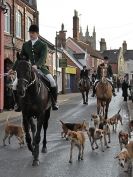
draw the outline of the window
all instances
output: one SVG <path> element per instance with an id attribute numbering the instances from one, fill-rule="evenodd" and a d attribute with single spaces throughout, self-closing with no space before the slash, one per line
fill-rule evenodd
<path id="1" fill-rule="evenodd" d="M 17 10 L 16 13 L 16 37 L 17 37 L 21 38 L 22 36 L 22 16 L 21 12 Z"/>
<path id="2" fill-rule="evenodd" d="M 11 10 L 9 5 L 7 4 L 6 3 L 7 13 L 5 15 L 5 31 L 4 29 L 5 32 L 10 34 L 10 16 Z"/>
<path id="3" fill-rule="evenodd" d="M 28 34 L 29 29 L 30 25 L 31 27 L 32 21 L 30 17 L 27 17 L 26 20 L 26 40 L 27 42 L 30 38 L 29 37 L 29 32 Z"/>

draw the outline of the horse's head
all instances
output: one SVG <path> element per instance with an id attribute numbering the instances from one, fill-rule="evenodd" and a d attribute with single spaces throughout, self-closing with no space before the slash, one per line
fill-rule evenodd
<path id="1" fill-rule="evenodd" d="M 107 66 L 100 66 L 101 72 L 101 80 L 103 83 L 107 82 L 106 77 L 107 79 Z"/>
<path id="2" fill-rule="evenodd" d="M 24 97 L 26 93 L 26 91 L 28 87 L 31 82 L 33 77 L 32 70 L 32 66 L 30 62 L 29 63 L 26 57 L 27 56 L 20 56 L 18 52 L 17 54 L 17 60 L 16 69 L 18 81 L 17 88 L 18 95 L 21 97 Z"/>

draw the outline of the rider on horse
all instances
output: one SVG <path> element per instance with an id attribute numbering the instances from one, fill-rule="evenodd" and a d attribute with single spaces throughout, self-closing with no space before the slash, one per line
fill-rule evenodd
<path id="1" fill-rule="evenodd" d="M 94 97 L 96 92 L 96 87 L 101 77 L 101 67 L 105 67 L 103 66 L 107 65 L 107 79 L 110 84 L 111 84 L 112 88 L 112 92 L 114 96 L 116 96 L 115 91 L 114 84 L 113 86 L 112 79 L 113 75 L 112 66 L 108 64 L 108 57 L 104 57 L 104 62 L 98 66 L 97 71 L 97 79 L 94 84 L 93 88 L 93 92 L 92 97 Z"/>
<path id="2" fill-rule="evenodd" d="M 83 68 L 80 73 L 80 79 L 79 86 L 81 84 L 81 80 L 85 78 L 86 79 L 88 80 L 89 78 L 89 71 L 85 65 L 84 64 Z"/>
<path id="3" fill-rule="evenodd" d="M 42 42 L 42 41 L 38 39 L 39 33 L 39 28 L 38 26 L 34 24 L 35 25 L 31 25 L 29 29 L 30 40 L 24 43 L 22 47 L 21 54 L 19 54 L 23 57 L 24 55 L 25 59 L 31 60 L 30 61 L 31 63 L 33 68 L 36 70 L 41 77 L 43 82 L 45 82 L 47 77 L 48 81 L 49 79 L 50 85 L 50 91 L 51 95 L 52 105 L 53 110 L 58 110 L 57 99 L 57 87 L 55 81 L 53 77 L 50 73 L 45 64 L 46 63 L 47 53 L 47 44 Z M 16 111 L 20 111 L 21 110 L 20 107 L 17 95 L 16 87 L 17 85 L 17 77 L 13 84 L 15 100 L 17 105 L 16 110 Z M 16 68 L 16 66 L 17 60 L 13 67 L 9 72 L 10 75 Z"/>

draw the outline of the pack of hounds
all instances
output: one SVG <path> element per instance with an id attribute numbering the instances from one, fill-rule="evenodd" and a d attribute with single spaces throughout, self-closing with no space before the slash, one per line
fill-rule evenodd
<path id="1" fill-rule="evenodd" d="M 89 139 L 92 150 L 98 149 L 99 147 L 97 142 L 100 141 L 101 149 L 102 152 L 104 152 L 105 148 L 109 148 L 109 144 L 111 143 L 111 131 L 117 131 L 117 126 L 119 122 L 123 125 L 122 121 L 122 117 L 120 114 L 120 109 L 115 115 L 110 118 L 104 120 L 103 116 L 102 116 L 95 114 L 95 113 L 91 115 L 91 121 L 93 121 L 94 125 L 95 126 L 90 126 L 86 123 L 85 119 L 82 123 L 66 123 L 61 120 L 60 120 L 62 127 L 61 137 L 66 139 L 70 141 L 70 156 L 69 163 L 72 163 L 72 158 L 74 146 L 78 147 L 78 159 L 79 161 L 84 159 L 84 154 L 85 142 L 86 138 L 85 133 L 86 133 Z M 133 133 L 133 121 L 132 119 L 129 123 L 128 128 L 128 132 L 124 131 L 120 131 L 118 134 L 118 140 L 120 147 L 120 151 L 114 158 L 118 159 L 118 162 L 121 167 L 125 169 L 125 171 L 128 171 L 129 165 L 129 164 L 133 159 L 133 141 L 130 141 L 131 133 L 132 131 Z M 20 147 L 24 144 L 24 131 L 22 126 L 17 125 L 9 123 L 7 119 L 7 121 L 5 125 L 5 134 L 3 139 L 3 143 L 4 147 L 6 144 L 5 142 L 7 138 L 10 145 L 10 140 L 12 136 L 16 136 L 18 140 Z M 111 129 L 112 126 L 112 130 Z"/>

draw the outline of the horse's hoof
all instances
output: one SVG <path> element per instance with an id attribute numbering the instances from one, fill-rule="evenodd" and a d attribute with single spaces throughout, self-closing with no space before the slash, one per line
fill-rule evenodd
<path id="1" fill-rule="evenodd" d="M 43 153 L 47 153 L 47 147 L 43 147 L 41 152 Z"/>
<path id="2" fill-rule="evenodd" d="M 105 146 L 108 148 L 110 148 L 110 146 Z"/>
<path id="3" fill-rule="evenodd" d="M 88 105 L 88 102 L 86 102 L 86 105 Z"/>
<path id="4" fill-rule="evenodd" d="M 83 104 L 86 104 L 86 102 L 83 102 Z"/>
<path id="5" fill-rule="evenodd" d="M 68 162 L 72 164 L 72 160 L 68 160 L 70 161 Z"/>
<path id="6" fill-rule="evenodd" d="M 111 143 L 109 140 L 108 143 Z"/>
<path id="7" fill-rule="evenodd" d="M 34 167 L 39 166 L 40 163 L 39 160 L 33 160 L 32 166 Z"/>
<path id="8" fill-rule="evenodd" d="M 95 149 L 98 149 L 98 146 L 96 146 Z"/>

